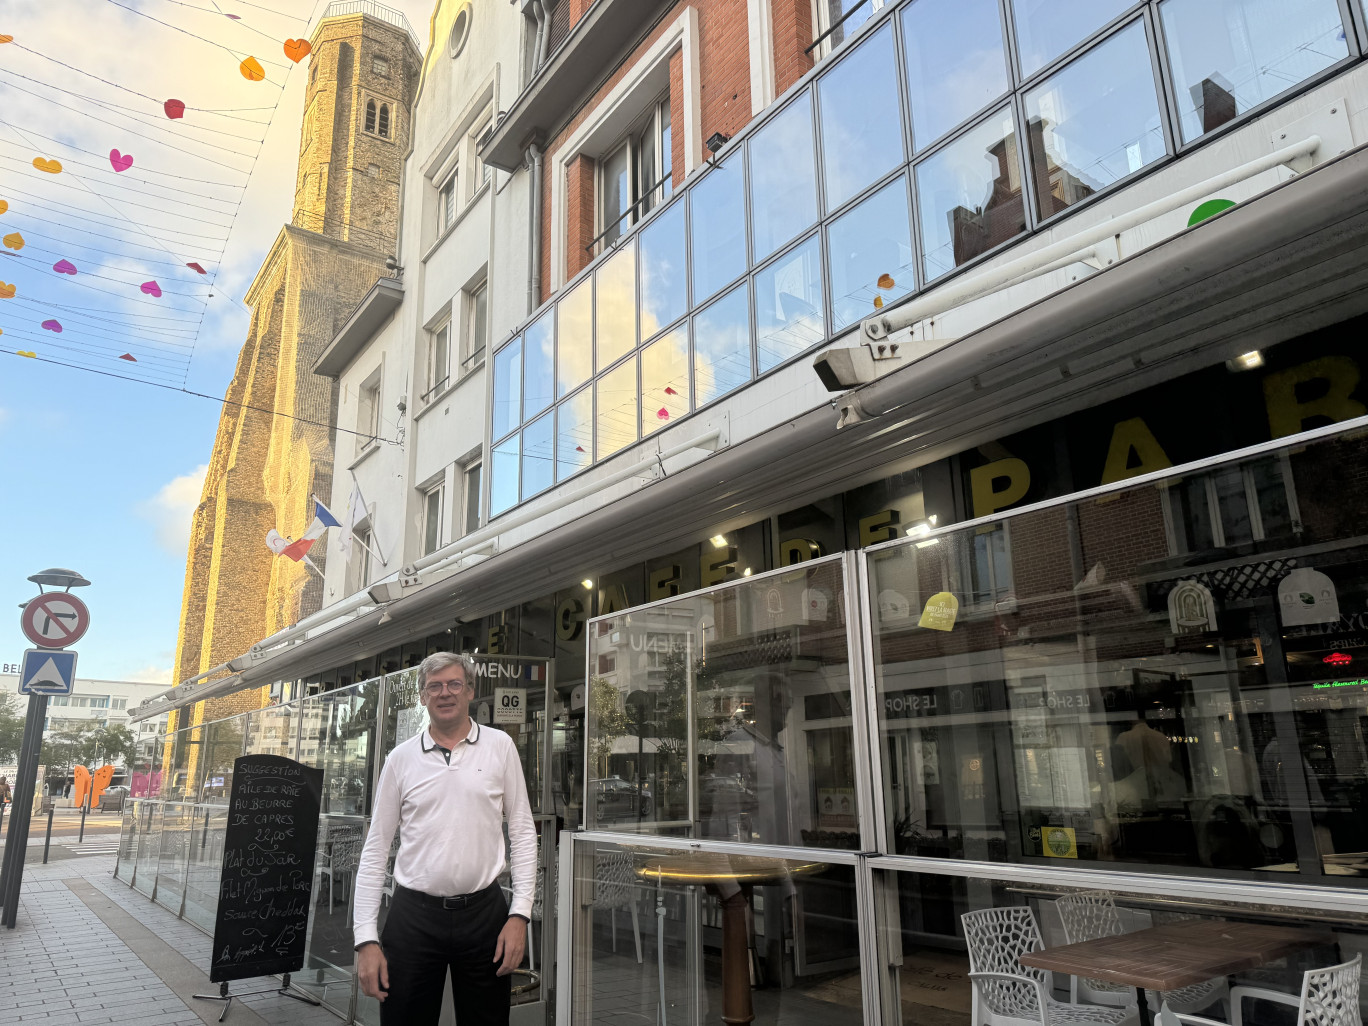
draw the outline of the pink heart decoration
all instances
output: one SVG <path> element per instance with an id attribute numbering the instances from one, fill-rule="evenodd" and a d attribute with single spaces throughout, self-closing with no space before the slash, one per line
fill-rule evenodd
<path id="1" fill-rule="evenodd" d="M 179 119 L 183 117 L 186 108 L 184 102 L 177 99 L 170 99 L 164 102 L 164 110 L 168 118 L 173 119 Z"/>
<path id="2" fill-rule="evenodd" d="M 109 159 L 112 167 L 115 172 L 123 172 L 133 165 L 133 158 L 131 155 L 123 154 L 117 149 L 112 149 L 109 154 Z"/>
<path id="3" fill-rule="evenodd" d="M 156 298 L 162 297 L 162 291 L 157 282 L 154 280 L 145 282 L 140 285 L 140 291 Z"/>
<path id="4" fill-rule="evenodd" d="M 73 276 L 77 274 L 77 270 L 76 266 L 66 259 L 61 259 L 54 264 L 52 269 L 56 272 Z"/>
<path id="5" fill-rule="evenodd" d="M 61 333 L 63 330 L 62 325 L 56 319 L 50 319 L 43 322 L 42 321 L 41 328 L 57 333 Z"/>
<path id="6" fill-rule="evenodd" d="M 185 265 L 190 269 L 191 269 L 202 275 L 207 273 L 203 267 L 198 262 L 190 262 Z"/>
<path id="7" fill-rule="evenodd" d="M 671 387 L 667 386 L 664 390 L 665 394 L 672 395 L 677 395 L 678 393 Z"/>
<path id="8" fill-rule="evenodd" d="M 136 358 L 128 353 L 120 355 L 119 359 L 131 362 L 137 362 Z"/>
<path id="9" fill-rule="evenodd" d="M 668 420 L 670 415 L 666 408 L 662 407 L 656 413 L 657 418 L 662 421 Z"/>

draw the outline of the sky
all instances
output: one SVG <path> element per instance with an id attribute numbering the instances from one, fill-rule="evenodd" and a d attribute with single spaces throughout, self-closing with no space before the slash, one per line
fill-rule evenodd
<path id="1" fill-rule="evenodd" d="M 0 533 L 0 605 L 14 611 L 8 628 L 0 621 L 0 663 L 17 663 L 29 645 L 20 630 L 18 605 L 39 591 L 26 577 L 49 567 L 71 567 L 93 582 L 79 593 L 91 610 L 91 630 L 78 644 L 78 677 L 171 683 L 190 527 L 223 404 L 184 392 L 223 396 L 250 323 L 243 295 L 291 210 L 308 59 L 296 66 L 283 51 L 286 39 L 306 39 L 328 4 L 319 0 L 4 0 L 0 12 Z M 425 49 L 432 0 L 391 0 L 385 5 L 405 13 Z M 182 101 L 182 117 L 168 117 L 166 100 Z"/>

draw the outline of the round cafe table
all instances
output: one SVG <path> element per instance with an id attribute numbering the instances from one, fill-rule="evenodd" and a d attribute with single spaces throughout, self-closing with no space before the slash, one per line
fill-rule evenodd
<path id="1" fill-rule="evenodd" d="M 749 945 L 746 915 L 751 890 L 755 887 L 776 884 L 790 877 L 820 872 L 827 864 L 740 854 L 698 852 L 646 856 L 637 865 L 635 873 L 644 880 L 702 886 L 717 897 L 722 910 L 722 1021 L 733 1026 L 742 1026 L 754 1021 L 748 951 Z"/>

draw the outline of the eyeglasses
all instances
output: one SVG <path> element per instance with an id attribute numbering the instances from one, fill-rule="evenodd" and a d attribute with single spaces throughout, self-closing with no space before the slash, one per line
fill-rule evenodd
<path id="1" fill-rule="evenodd" d="M 434 681 L 426 684 L 425 689 L 429 695 L 439 695 L 445 693 L 458 694 L 466 685 L 464 681 L 444 682 L 438 682 Z"/>

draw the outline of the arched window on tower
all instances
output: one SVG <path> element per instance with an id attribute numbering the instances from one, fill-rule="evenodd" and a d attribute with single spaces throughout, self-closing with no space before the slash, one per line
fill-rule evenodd
<path id="1" fill-rule="evenodd" d="M 365 116 L 364 129 L 368 132 L 374 132 L 376 129 L 376 105 L 374 100 L 368 100 L 365 109 Z"/>
<path id="2" fill-rule="evenodd" d="M 383 138 L 389 138 L 390 130 L 390 111 L 387 104 L 382 104 L 379 109 L 378 131 L 378 135 Z"/>

